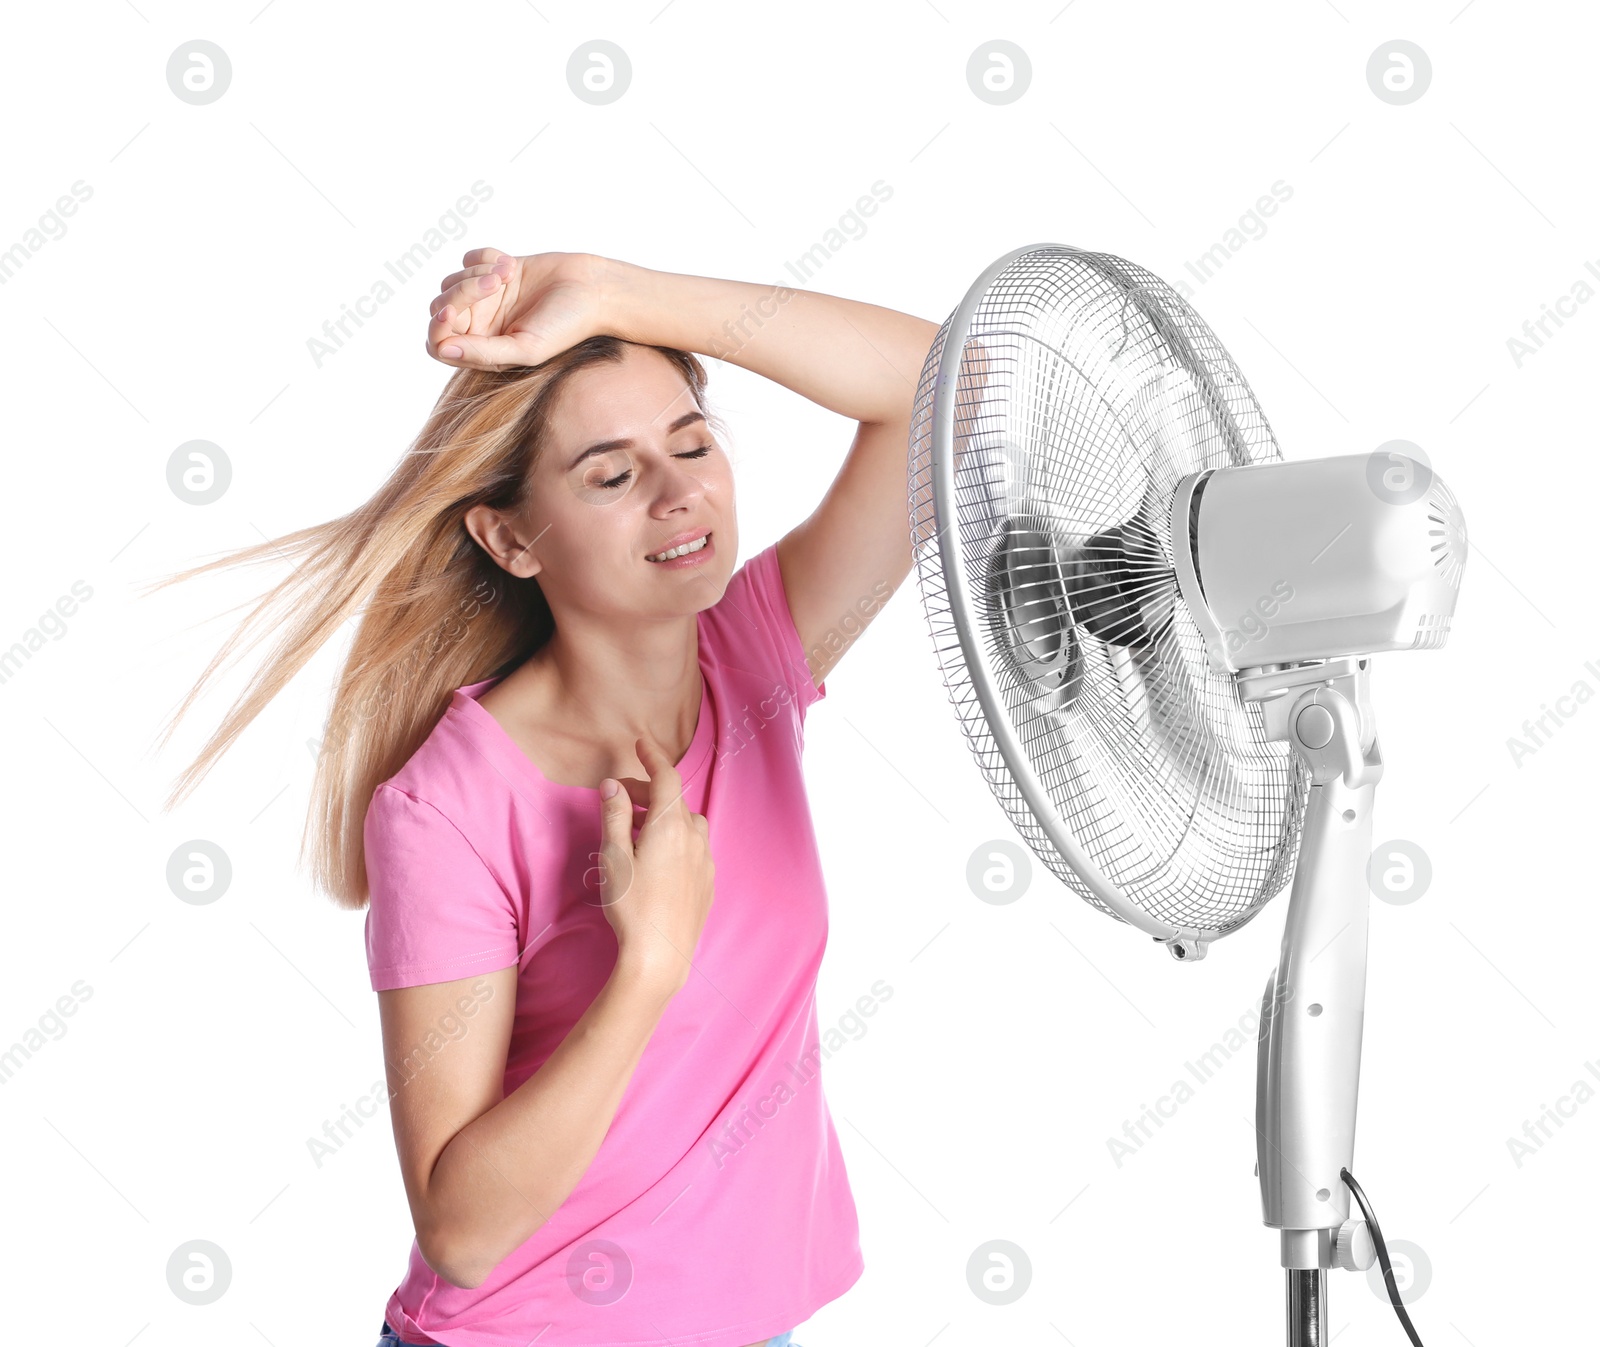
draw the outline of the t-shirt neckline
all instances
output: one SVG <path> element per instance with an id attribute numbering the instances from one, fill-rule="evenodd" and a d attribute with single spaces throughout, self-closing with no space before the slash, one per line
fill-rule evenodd
<path id="1" fill-rule="evenodd" d="M 598 798 L 598 786 L 580 786 L 550 780 L 512 738 L 494 715 L 481 705 L 479 697 L 507 675 L 502 675 L 454 689 L 450 707 L 464 716 L 468 724 L 477 726 L 479 736 L 494 745 L 502 758 L 509 762 L 514 770 L 530 779 L 542 789 Z M 709 757 L 715 720 L 710 687 L 711 681 L 702 663 L 702 697 L 695 731 L 687 750 L 675 767 L 684 781 L 686 793 Z"/>

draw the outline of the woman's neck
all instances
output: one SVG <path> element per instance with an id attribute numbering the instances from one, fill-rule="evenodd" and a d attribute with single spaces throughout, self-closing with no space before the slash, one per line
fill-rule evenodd
<path id="1" fill-rule="evenodd" d="M 698 627 L 690 618 L 690 642 L 670 652 L 659 645 L 652 656 L 631 648 L 623 653 L 593 646 L 577 653 L 557 635 L 480 699 L 549 781 L 595 787 L 604 776 L 646 778 L 634 744 L 639 735 L 651 735 L 674 763 L 681 761 L 696 735 L 704 693 L 703 678 L 698 662 Z"/>

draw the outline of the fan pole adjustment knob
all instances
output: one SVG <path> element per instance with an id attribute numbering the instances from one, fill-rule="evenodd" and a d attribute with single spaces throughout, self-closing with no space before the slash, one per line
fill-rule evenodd
<path id="1" fill-rule="evenodd" d="M 1295 724 L 1295 733 L 1309 749 L 1320 749 L 1326 747 L 1332 740 L 1335 730 L 1335 721 L 1328 709 L 1322 705 L 1312 704 L 1300 712 Z"/>
<path id="2" fill-rule="evenodd" d="M 1352 1218 L 1345 1221 L 1338 1230 L 1335 1241 L 1334 1260 L 1336 1266 L 1348 1271 L 1365 1271 L 1373 1265 L 1376 1259 L 1376 1248 L 1366 1221 Z"/>

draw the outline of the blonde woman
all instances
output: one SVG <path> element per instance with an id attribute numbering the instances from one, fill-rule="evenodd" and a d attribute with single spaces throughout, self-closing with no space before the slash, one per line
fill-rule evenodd
<path id="1" fill-rule="evenodd" d="M 801 768 L 804 719 L 841 656 L 908 574 L 907 444 L 913 389 L 937 326 L 899 312 L 821 294 L 655 271 L 588 254 L 509 255 L 487 247 L 470 251 L 431 305 L 428 352 L 456 369 L 420 436 L 373 498 L 350 515 L 188 571 L 285 556 L 297 564 L 226 644 L 174 718 L 176 722 L 245 631 L 282 629 L 278 649 L 175 788 L 176 803 L 324 641 L 357 620 L 319 756 L 309 828 L 318 886 L 365 915 L 370 981 L 379 998 L 393 1128 L 415 1234 L 404 1276 L 385 1307 L 381 1344 L 772 1347 L 863 1273 L 855 1207 L 822 1087 L 815 982 L 828 931 L 827 903 Z M 741 566 L 734 483 L 697 353 L 742 365 L 860 424 L 843 466 L 819 506 Z"/>

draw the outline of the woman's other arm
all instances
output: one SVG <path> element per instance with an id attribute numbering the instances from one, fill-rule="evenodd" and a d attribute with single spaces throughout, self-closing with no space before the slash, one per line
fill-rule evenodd
<path id="1" fill-rule="evenodd" d="M 405 1187 L 423 1259 L 446 1282 L 465 1289 L 481 1285 L 495 1265 L 539 1228 L 575 1188 L 598 1151 L 647 1044 L 671 998 L 670 987 L 620 959 L 607 983 L 548 1060 L 508 1097 L 501 1092 L 514 1008 L 517 966 L 479 977 L 379 992 L 380 1014 L 390 1079 L 391 1113 Z M 423 1058 L 421 1044 L 476 986 L 482 1002 L 466 1034 Z M 407 1077 L 405 1060 L 426 1060 L 423 1069 Z"/>
<path id="2" fill-rule="evenodd" d="M 633 841 L 633 796 L 623 788 L 602 799 L 601 901 L 604 915 L 617 936 L 618 956 L 606 983 L 551 1056 L 507 1097 L 502 1095 L 515 1007 L 518 964 L 475 978 L 379 992 L 395 1136 L 419 1248 L 438 1276 L 460 1288 L 478 1287 L 502 1260 L 531 1236 L 570 1195 L 596 1156 L 661 1015 L 692 972 L 692 959 L 713 900 L 715 867 L 709 852 L 707 820 L 682 804 L 682 779 L 662 746 L 646 735 L 635 742 L 648 780 L 648 811 Z M 422 1069 L 410 1071 L 407 1064 L 482 982 L 489 985 L 466 1032 L 420 1060 Z"/>

